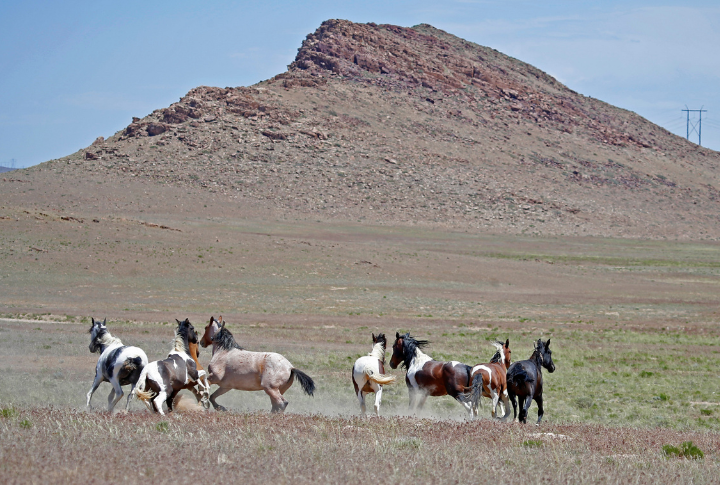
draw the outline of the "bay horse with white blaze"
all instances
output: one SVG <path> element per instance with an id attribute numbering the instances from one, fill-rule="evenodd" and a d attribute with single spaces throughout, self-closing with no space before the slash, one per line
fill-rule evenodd
<path id="1" fill-rule="evenodd" d="M 539 425 L 544 414 L 542 393 L 543 387 L 542 367 L 544 367 L 551 373 L 555 371 L 555 366 L 552 360 L 550 348 L 550 338 L 545 343 L 539 338 L 534 345 L 534 351 L 529 359 L 513 363 L 507 371 L 507 381 L 509 397 L 513 406 L 513 418 L 517 416 L 516 396 L 521 398 L 520 405 L 519 422 L 526 423 L 528 412 L 533 399 L 538 403 L 538 423 Z"/>
<path id="2" fill-rule="evenodd" d="M 506 374 L 511 362 L 511 352 L 509 348 L 509 339 L 504 343 L 497 341 L 491 342 L 496 349 L 496 353 L 491 359 L 489 363 L 479 364 L 475 365 L 472 369 L 472 384 L 471 391 L 473 411 L 476 416 L 481 397 L 492 398 L 491 417 L 496 419 L 498 402 L 502 400 L 505 413 L 501 420 L 506 421 L 510 414 L 510 405 L 507 387 Z"/>
<path id="3" fill-rule="evenodd" d="M 387 341 L 384 333 L 379 333 L 376 337 L 374 333 L 372 334 L 373 346 L 372 351 L 366 356 L 361 357 L 357 359 L 353 367 L 352 374 L 352 379 L 356 395 L 360 403 L 361 412 L 364 416 L 366 412 L 365 398 L 366 394 L 373 392 L 376 394 L 374 407 L 375 413 L 378 417 L 381 402 L 382 386 L 394 383 L 396 379 L 394 376 L 384 375 L 385 354 Z"/>
<path id="4" fill-rule="evenodd" d="M 145 403 L 149 410 L 163 414 L 162 404 L 165 403 L 170 413 L 173 409 L 173 401 L 176 394 L 183 389 L 191 389 L 195 393 L 194 387 L 199 383 L 199 376 L 195 362 L 189 355 L 189 340 L 197 341 L 197 335 L 188 318 L 183 321 L 176 320 L 178 324 L 173 342 L 173 347 L 166 359 L 149 363 L 143 370 L 141 374 L 134 392 L 137 397 Z M 207 399 L 208 390 L 201 385 L 200 393 Z"/>
<path id="5" fill-rule="evenodd" d="M 122 386 L 131 385 L 131 390 L 126 402 L 126 411 L 129 406 L 130 398 L 143 369 L 148 363 L 147 356 L 142 349 L 132 346 L 124 346 L 121 340 L 111 335 L 106 326 L 106 319 L 102 322 L 92 318 L 92 325 L 89 330 L 90 336 L 89 349 L 91 353 L 99 352 L 100 356 L 96 365 L 96 372 L 93 384 L 87 395 L 87 407 L 90 407 L 92 396 L 102 381 L 108 381 L 113 387 L 108 397 L 108 411 L 112 412 L 114 407 L 123 395 Z"/>
<path id="6" fill-rule="evenodd" d="M 244 349 L 238 345 L 220 316 L 218 321 L 212 316 L 200 342 L 201 347 L 212 345 L 213 351 L 211 360 L 208 366 L 208 382 L 220 386 L 210 397 L 210 401 L 216 410 L 225 411 L 224 407 L 215 402 L 218 397 L 231 390 L 257 391 L 262 390 L 270 397 L 273 413 L 284 411 L 289 403 L 283 396 L 296 377 L 306 395 L 313 396 L 315 389 L 314 381 L 305 373 L 297 369 L 281 354 L 270 352 L 252 352 Z"/>
<path id="7" fill-rule="evenodd" d="M 395 369 L 400 365 L 408 370 L 405 378 L 409 393 L 409 408 L 411 412 L 422 408 L 428 396 L 440 396 L 449 395 L 463 405 L 468 413 L 472 417 L 472 405 L 463 393 L 470 385 L 471 366 L 456 361 L 446 362 L 436 361 L 420 350 L 430 343 L 426 340 L 417 340 L 408 333 L 401 335 L 396 332 L 396 340 L 393 346 L 393 353 L 390 363 L 391 368 Z"/>

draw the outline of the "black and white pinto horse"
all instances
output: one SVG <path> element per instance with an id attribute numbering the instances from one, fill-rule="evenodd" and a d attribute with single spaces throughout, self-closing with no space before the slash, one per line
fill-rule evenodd
<path id="1" fill-rule="evenodd" d="M 200 379 L 204 373 L 199 374 L 195 362 L 190 355 L 189 341 L 197 342 L 197 335 L 190 321 L 186 319 L 181 322 L 177 320 L 178 325 L 173 342 L 173 347 L 166 359 L 149 363 L 143 370 L 139 378 L 134 392 L 138 399 L 142 400 L 150 410 L 165 415 L 161 406 L 165 403 L 169 413 L 173 408 L 173 401 L 177 393 L 183 389 L 190 389 L 197 393 L 195 386 L 199 386 L 199 393 L 202 397 L 203 404 L 209 401 L 209 393 Z"/>
<path id="2" fill-rule="evenodd" d="M 89 349 L 91 353 L 101 353 L 96 366 L 96 372 L 93 384 L 87 395 L 87 406 L 90 407 L 92 396 L 102 381 L 108 381 L 113 387 L 108 397 L 108 411 L 112 412 L 116 404 L 123 396 L 122 386 L 131 385 L 131 391 L 127 398 L 126 411 L 129 406 L 130 397 L 144 368 L 148 363 L 148 358 L 142 349 L 132 346 L 124 346 L 121 340 L 111 335 L 106 326 L 106 319 L 102 322 L 93 318 L 90 330 L 90 340 Z"/>
<path id="3" fill-rule="evenodd" d="M 541 422 L 544 413 L 543 404 L 543 384 L 542 367 L 544 367 L 551 373 L 555 371 L 555 366 L 552 360 L 550 348 L 550 339 L 545 342 L 539 339 L 535 342 L 533 353 L 529 359 L 513 363 L 508 369 L 506 374 L 508 394 L 513 407 L 513 418 L 517 417 L 517 408 L 516 397 L 520 398 L 519 422 L 526 423 L 528 412 L 533 399 L 538 403 L 538 416 L 537 425 Z"/>

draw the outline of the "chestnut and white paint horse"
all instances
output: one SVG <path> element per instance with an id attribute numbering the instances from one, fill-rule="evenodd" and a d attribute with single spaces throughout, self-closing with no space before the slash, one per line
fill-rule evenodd
<path id="1" fill-rule="evenodd" d="M 257 391 L 262 390 L 270 397 L 273 413 L 284 411 L 289 403 L 283 396 L 296 377 L 306 395 L 312 396 L 315 389 L 314 381 L 305 373 L 297 369 L 281 354 L 270 352 L 253 352 L 245 350 L 237 344 L 221 316 L 218 321 L 212 316 L 199 345 L 205 347 L 212 344 L 213 354 L 208 367 L 208 382 L 220 386 L 210 397 L 210 401 L 216 410 L 227 410 L 217 403 L 216 398 L 231 390 Z"/>
<path id="2" fill-rule="evenodd" d="M 496 419 L 498 402 L 501 400 L 504 408 L 504 415 L 501 420 L 506 421 L 510 414 L 510 402 L 508 394 L 506 376 L 507 370 L 511 363 L 511 352 L 509 348 L 509 339 L 504 343 L 497 341 L 492 342 L 496 349 L 496 353 L 492 358 L 489 363 L 479 364 L 475 365 L 472 369 L 472 380 L 471 395 L 474 416 L 477 416 L 481 397 L 492 398 L 491 417 Z"/>
<path id="3" fill-rule="evenodd" d="M 365 395 L 372 392 L 376 393 L 374 407 L 375 413 L 378 417 L 381 402 L 382 390 L 382 386 L 394 383 L 396 379 L 394 376 L 384 375 L 385 354 L 387 341 L 384 333 L 379 333 L 376 337 L 374 333 L 372 334 L 373 346 L 372 351 L 366 356 L 361 357 L 357 359 L 353 367 L 352 374 L 352 379 L 356 395 L 359 401 L 362 415 L 366 415 Z"/>
<path id="4" fill-rule="evenodd" d="M 92 318 L 92 326 L 89 331 L 90 335 L 89 349 L 91 353 L 99 352 L 100 356 L 96 365 L 96 372 L 94 381 L 90 390 L 87 395 L 87 407 L 90 407 L 92 396 L 102 381 L 108 381 L 113 387 L 108 397 L 108 411 L 112 411 L 114 407 L 123 395 L 122 386 L 131 385 L 131 391 L 127 398 L 126 409 L 128 409 L 130 398 L 143 369 L 148 363 L 147 356 L 142 349 L 132 346 L 124 346 L 121 340 L 111 335 L 106 326 L 106 319 L 102 322 Z"/>
<path id="5" fill-rule="evenodd" d="M 189 340 L 197 340 L 197 335 L 190 321 L 186 319 L 182 322 L 176 320 L 178 324 L 173 342 L 173 347 L 165 360 L 151 362 L 143 369 L 134 392 L 138 399 L 142 400 L 150 411 L 154 411 L 164 415 L 162 406 L 165 402 L 168 412 L 172 412 L 174 396 L 182 389 L 192 389 L 200 383 L 195 361 L 189 356 Z M 201 399 L 207 399 L 208 390 L 200 384 L 200 393 L 205 395 Z"/>
<path id="6" fill-rule="evenodd" d="M 396 332 L 396 340 L 393 346 L 393 354 L 389 365 L 394 369 L 401 365 L 407 369 L 406 382 L 409 392 L 409 408 L 411 412 L 422 408 L 428 396 L 440 396 L 449 395 L 455 399 L 464 406 L 471 418 L 473 414 L 471 404 L 464 394 L 466 389 L 470 384 L 471 366 L 456 361 L 446 362 L 436 361 L 420 350 L 427 345 L 429 341 L 416 339 L 408 333 L 401 335 Z"/>

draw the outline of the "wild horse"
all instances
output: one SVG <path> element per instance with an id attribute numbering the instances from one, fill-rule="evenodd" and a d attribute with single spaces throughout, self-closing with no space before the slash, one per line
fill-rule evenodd
<path id="1" fill-rule="evenodd" d="M 470 416 L 472 416 L 472 408 L 471 404 L 464 394 L 466 388 L 470 386 L 471 367 L 458 361 L 440 362 L 420 350 L 430 343 L 426 340 L 419 340 L 413 337 L 408 333 L 401 335 L 396 332 L 396 340 L 393 346 L 393 353 L 390 363 L 391 368 L 395 369 L 400 365 L 406 369 L 406 382 L 409 392 L 409 408 L 411 412 L 423 407 L 427 396 L 440 396 L 449 395 L 463 405 Z"/>
<path id="2" fill-rule="evenodd" d="M 91 353 L 99 352 L 100 356 L 96 365 L 96 372 L 94 381 L 90 390 L 87 395 L 87 406 L 90 407 L 92 396 L 102 381 L 108 381 L 113 387 L 108 397 L 108 411 L 112 411 L 117 403 L 123 396 L 122 386 L 131 385 L 131 391 L 127 398 L 126 409 L 128 409 L 130 398 L 143 369 L 149 363 L 144 351 L 138 347 L 124 346 L 121 340 L 111 335 L 106 326 L 106 319 L 102 322 L 92 318 L 92 325 L 89 331 L 90 335 L 89 349 Z"/>
<path id="3" fill-rule="evenodd" d="M 210 397 L 210 401 L 216 410 L 226 410 L 223 406 L 216 404 L 216 398 L 233 389 L 251 391 L 263 390 L 271 398 L 271 412 L 283 412 L 289 403 L 283 396 L 296 377 L 306 395 L 312 396 L 315 389 L 314 381 L 306 374 L 293 366 L 285 357 L 277 353 L 247 351 L 238 345 L 220 316 L 218 321 L 212 316 L 200 342 L 202 348 L 212 344 L 213 352 L 208 368 L 208 382 L 220 386 Z"/>
<path id="4" fill-rule="evenodd" d="M 538 425 L 544 415 L 542 390 L 543 392 L 543 385 L 542 366 L 551 373 L 555 371 L 555 366 L 552 360 L 550 347 L 550 338 L 545 343 L 539 338 L 534 345 L 534 351 L 529 359 L 512 363 L 507 372 L 507 378 L 508 394 L 513 406 L 513 418 L 517 417 L 517 409 L 516 396 L 521 398 L 520 405 L 519 422 L 526 423 L 528 412 L 533 399 L 538 403 Z"/>
<path id="5" fill-rule="evenodd" d="M 507 370 L 511 363 L 511 351 L 509 348 L 509 339 L 504 343 L 497 341 L 491 342 L 496 348 L 496 353 L 491 359 L 489 363 L 479 364 L 475 365 L 472 369 L 472 403 L 474 415 L 477 415 L 478 406 L 482 397 L 492 398 L 491 417 L 497 418 L 497 408 L 499 400 L 502 400 L 505 413 L 501 419 L 504 421 L 509 417 L 510 411 L 510 407 L 506 377 Z"/>
<path id="6" fill-rule="evenodd" d="M 197 335 L 189 319 L 182 321 L 176 320 L 178 324 L 175 333 L 172 349 L 165 360 L 152 362 L 146 366 L 140 376 L 135 391 L 136 396 L 143 401 L 150 410 L 164 414 L 162 407 L 164 401 L 170 413 L 173 408 L 173 401 L 176 394 L 183 389 L 191 389 L 195 393 L 194 387 L 199 384 L 201 388 L 200 392 L 206 400 L 208 392 L 199 382 L 199 376 L 195 362 L 190 356 L 189 343 L 190 339 L 197 342 Z"/>
<path id="7" fill-rule="evenodd" d="M 372 350 L 368 355 L 358 358 L 353 366 L 352 375 L 352 379 L 356 395 L 359 401 L 361 409 L 361 413 L 365 415 L 366 411 L 365 398 L 366 394 L 373 392 L 376 394 L 374 408 L 376 416 L 379 416 L 379 410 L 381 402 L 382 390 L 382 385 L 391 384 L 397 379 L 393 376 L 384 375 L 384 370 L 386 346 L 387 342 L 384 333 L 379 333 L 376 337 L 374 333 L 372 335 L 373 345 Z"/>

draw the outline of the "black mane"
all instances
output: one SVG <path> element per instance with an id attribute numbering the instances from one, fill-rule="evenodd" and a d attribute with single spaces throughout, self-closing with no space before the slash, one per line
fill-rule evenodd
<path id="1" fill-rule="evenodd" d="M 211 338 L 212 342 L 217 343 L 220 348 L 227 351 L 234 349 L 243 350 L 242 346 L 238 345 L 230 331 L 224 327 Z"/>
<path id="2" fill-rule="evenodd" d="M 379 333 L 376 337 L 377 343 L 382 343 L 383 347 L 383 349 L 386 349 L 387 347 L 387 340 L 385 334 L 381 333 Z"/>
<path id="3" fill-rule="evenodd" d="M 411 336 L 409 332 L 404 335 L 400 337 L 403 339 L 403 357 L 404 361 L 401 365 L 406 369 L 408 369 L 415 355 L 415 350 L 423 348 L 429 344 L 429 340 L 418 340 Z"/>

